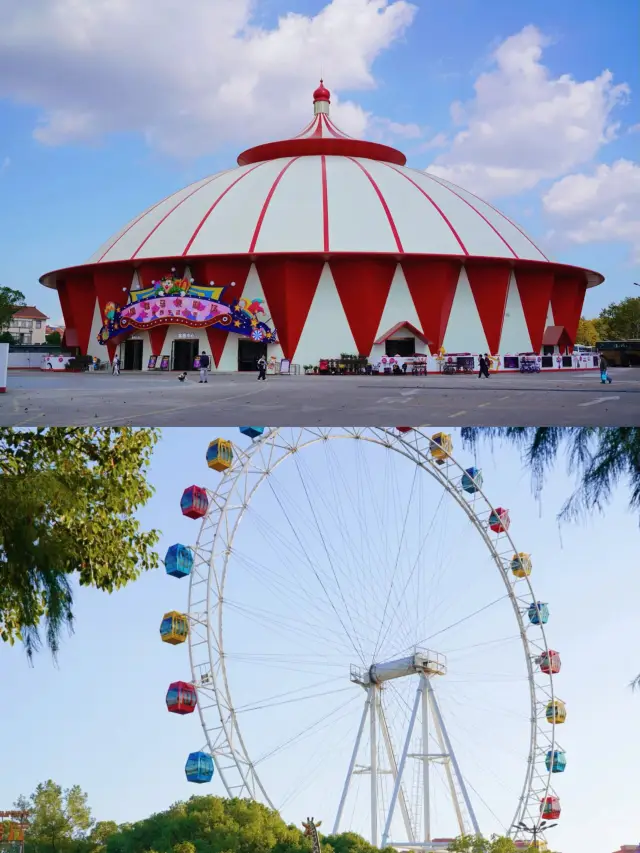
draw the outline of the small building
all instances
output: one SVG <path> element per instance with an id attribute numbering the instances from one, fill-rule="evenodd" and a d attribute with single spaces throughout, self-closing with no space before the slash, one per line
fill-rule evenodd
<path id="1" fill-rule="evenodd" d="M 18 343 L 22 345 L 43 345 L 46 341 L 46 322 L 49 318 L 37 308 L 33 306 L 22 307 L 17 308 L 9 325 L 6 330 L 14 339 Z"/>

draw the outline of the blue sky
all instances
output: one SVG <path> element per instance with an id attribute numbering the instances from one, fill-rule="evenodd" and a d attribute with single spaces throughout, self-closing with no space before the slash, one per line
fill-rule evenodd
<path id="1" fill-rule="evenodd" d="M 585 313 L 596 314 L 605 304 L 633 294 L 640 239 L 640 168 L 637 163 L 639 113 L 636 102 L 638 6 L 629 2 L 617 3 L 615 13 L 603 14 L 601 3 L 566 0 L 562 3 L 461 0 L 407 3 L 403 0 L 217 0 L 165 1 L 159 5 L 139 0 L 120 18 L 117 6 L 94 2 L 80 15 L 71 0 L 41 0 L 27 5 L 10 0 L 0 7 L 0 186 L 3 257 L 2 283 L 20 289 L 56 322 L 61 316 L 56 296 L 38 285 L 38 276 L 48 270 L 83 262 L 108 236 L 150 204 L 203 175 L 228 167 L 242 147 L 302 128 L 309 113 L 309 93 L 321 71 L 333 92 L 334 116 L 346 130 L 384 138 L 406 151 L 412 166 L 435 169 L 496 202 L 560 260 L 603 271 L 607 284 L 588 293 Z"/>
<path id="2" fill-rule="evenodd" d="M 310 812 L 330 823 L 362 705 L 359 690 L 348 683 L 348 668 L 357 654 L 340 640 L 336 612 L 355 621 L 353 635 L 366 639 L 366 626 L 377 625 L 392 574 L 403 601 L 390 599 L 387 637 L 380 638 L 380 657 L 394 657 L 413 636 L 407 625 L 427 631 L 427 646 L 448 655 L 449 672 L 436 689 L 465 778 L 501 820 L 511 818 L 527 754 L 525 685 L 513 614 L 499 596 L 505 591 L 459 509 L 397 456 L 360 442 L 338 441 L 311 448 L 284 464 L 258 492 L 240 526 L 226 589 L 225 642 L 231 691 L 253 759 L 264 756 L 330 713 L 330 723 L 259 763 L 263 779 L 287 820 L 298 822 Z M 76 593 L 76 634 L 64 642 L 57 669 L 43 652 L 29 669 L 22 648 L 0 648 L 4 688 L 15 697 L 3 713 L 4 742 L 0 802 L 6 806 L 50 776 L 64 786 L 79 783 L 88 793 L 96 819 L 139 820 L 197 792 L 223 793 L 219 781 L 197 788 L 183 780 L 185 756 L 205 743 L 197 716 L 168 715 L 163 700 L 170 681 L 190 679 L 187 648 L 161 644 L 157 628 L 165 611 L 186 608 L 187 583 L 170 578 L 160 569 L 112 596 L 84 590 Z M 489 500 L 511 509 L 514 543 L 532 554 L 534 594 L 550 604 L 549 645 L 561 653 L 563 666 L 555 681 L 557 695 L 567 703 L 568 719 L 557 735 L 568 756 L 567 772 L 554 778 L 564 809 L 552 848 L 597 853 L 637 840 L 638 697 L 627 685 L 640 667 L 636 612 L 640 585 L 634 559 L 638 549 L 637 517 L 628 512 L 625 490 L 620 490 L 604 516 L 594 516 L 581 525 L 557 526 L 556 515 L 573 482 L 561 467 L 554 472 L 539 504 L 531 496 L 529 476 L 512 449 L 500 447 L 473 456 L 457 449 L 459 461 L 481 465 Z M 204 453 L 214 434 L 207 430 L 165 430 L 150 471 L 156 494 L 140 515 L 142 523 L 162 529 L 161 554 L 173 542 L 195 543 L 199 524 L 179 515 L 182 488 L 195 482 L 214 489 L 221 476 L 205 468 Z M 292 531 L 297 529 L 332 592 L 333 612 L 305 569 Z M 347 819 L 366 829 L 366 791 L 348 804 Z M 492 815 L 472 791 L 480 819 L 493 829 Z M 439 816 L 448 815 L 440 787 L 435 787 Z M 452 629 L 453 623 L 487 605 L 489 609 Z M 235 429 L 215 433 L 245 443 Z M 324 559 L 321 530 L 335 562 Z M 411 573 L 412 559 L 420 553 L 420 573 Z M 330 577 L 334 567 L 341 582 L 340 593 Z"/>

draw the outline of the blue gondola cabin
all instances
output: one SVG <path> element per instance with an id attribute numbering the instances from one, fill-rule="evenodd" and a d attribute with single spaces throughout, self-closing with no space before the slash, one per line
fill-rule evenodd
<path id="1" fill-rule="evenodd" d="M 174 544 L 168 550 L 165 557 L 165 565 L 166 573 L 173 577 L 182 578 L 189 575 L 193 567 L 194 559 L 191 549 L 182 544 Z"/>
<path id="2" fill-rule="evenodd" d="M 539 661 L 540 670 L 546 674 L 557 674 L 561 668 L 560 654 L 556 651 L 552 650 L 547 650 L 540 656 Z"/>
<path id="3" fill-rule="evenodd" d="M 232 442 L 224 439 L 216 439 L 209 444 L 206 456 L 208 467 L 219 472 L 223 472 L 227 470 L 232 466 L 233 458 L 233 447 Z"/>
<path id="4" fill-rule="evenodd" d="M 559 724 L 564 723 L 567 715 L 565 703 L 558 699 L 554 699 L 547 704 L 545 710 L 545 715 L 548 722 Z"/>
<path id="5" fill-rule="evenodd" d="M 545 762 L 547 770 L 556 773 L 564 772 L 566 765 L 566 755 L 563 751 L 557 750 L 549 750 L 546 755 Z"/>
<path id="6" fill-rule="evenodd" d="M 204 517 L 207 512 L 209 503 L 207 493 L 205 489 L 194 485 L 185 490 L 182 496 L 180 503 L 182 514 L 192 519 L 196 519 Z"/>
<path id="7" fill-rule="evenodd" d="M 181 715 L 193 713 L 197 704 L 197 693 L 193 684 L 181 681 L 170 684 L 166 697 L 166 703 L 168 711 L 172 713 L 176 713 Z"/>
<path id="8" fill-rule="evenodd" d="M 508 509 L 497 507 L 490 513 L 489 520 L 489 527 L 493 532 L 500 533 L 506 532 L 509 528 L 510 524 L 510 518 Z"/>
<path id="9" fill-rule="evenodd" d="M 189 755 L 185 767 L 185 772 L 187 781 L 200 784 L 210 782 L 214 774 L 214 763 L 211 756 L 202 752 L 194 752 Z"/>
<path id="10" fill-rule="evenodd" d="M 453 449 L 453 442 L 450 434 L 440 432 L 435 434 L 431 438 L 430 453 L 432 457 L 437 464 L 442 465 L 446 462 Z"/>
<path id="11" fill-rule="evenodd" d="M 188 637 L 189 627 L 188 617 L 184 614 L 172 610 L 164 615 L 160 628 L 160 632 L 162 641 L 174 645 L 184 643 Z"/>
<path id="12" fill-rule="evenodd" d="M 529 605 L 528 612 L 528 616 L 530 623 L 536 625 L 547 624 L 549 617 L 549 609 L 547 604 L 542 602 L 533 602 Z"/>
<path id="13" fill-rule="evenodd" d="M 529 554 L 522 552 L 513 555 L 510 565 L 511 570 L 514 576 L 521 578 L 529 576 L 532 570 L 532 562 Z"/>
<path id="14" fill-rule="evenodd" d="M 461 482 L 462 489 L 466 492 L 470 494 L 478 492 L 482 486 L 483 482 L 483 478 L 481 470 L 475 467 L 466 468 L 462 477 Z"/>
<path id="15" fill-rule="evenodd" d="M 248 437 L 253 440 L 262 436 L 265 430 L 265 427 L 247 426 L 242 426 L 238 428 L 242 434 Z"/>

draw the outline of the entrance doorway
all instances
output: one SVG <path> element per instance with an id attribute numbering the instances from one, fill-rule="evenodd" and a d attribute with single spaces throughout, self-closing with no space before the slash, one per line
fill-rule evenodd
<path id="1" fill-rule="evenodd" d="M 184 340 L 173 340 L 172 365 L 172 369 L 183 371 L 193 369 L 194 361 L 199 353 L 199 339 L 188 339 Z"/>
<path id="2" fill-rule="evenodd" d="M 238 371 L 244 372 L 257 370 L 257 362 L 261 356 L 267 357 L 267 344 L 251 340 L 247 338 L 238 338 Z"/>
<path id="3" fill-rule="evenodd" d="M 409 357 L 415 355 L 415 337 L 411 337 L 407 338 L 403 338 L 387 339 L 385 342 L 385 354 L 392 357 L 394 356 Z"/>
<path id="4" fill-rule="evenodd" d="M 123 370 L 142 370 L 143 358 L 143 340 L 133 340 L 129 339 L 124 342 L 124 357 Z"/>

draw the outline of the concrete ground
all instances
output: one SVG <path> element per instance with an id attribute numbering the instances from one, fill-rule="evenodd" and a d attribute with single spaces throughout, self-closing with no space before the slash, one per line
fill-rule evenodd
<path id="1" fill-rule="evenodd" d="M 7 393 L 0 395 L 0 426 L 73 425 L 236 426 L 247 423 L 272 425 L 447 425 L 585 425 L 640 426 L 640 369 L 620 368 L 612 370 L 613 385 L 601 385 L 598 372 L 522 374 L 494 374 L 487 380 L 471 376 L 392 377 L 274 376 L 257 383 L 255 374 L 211 374 L 206 385 L 199 384 L 195 372 L 182 384 L 175 374 L 124 373 L 118 377 L 101 373 L 70 374 L 33 371 L 9 371 Z"/>

